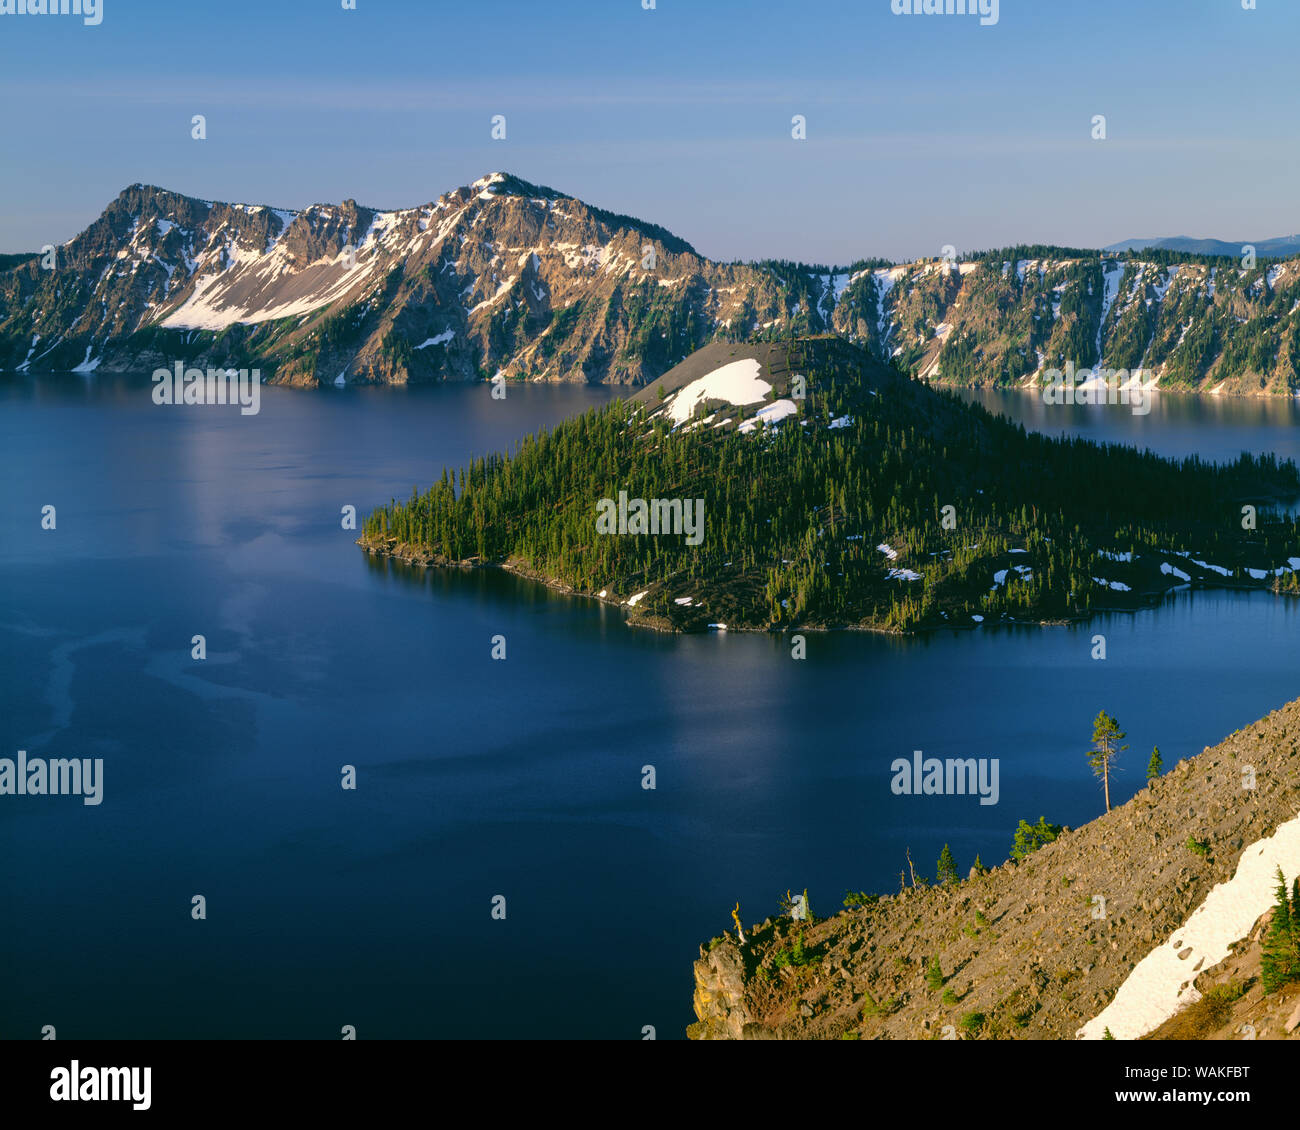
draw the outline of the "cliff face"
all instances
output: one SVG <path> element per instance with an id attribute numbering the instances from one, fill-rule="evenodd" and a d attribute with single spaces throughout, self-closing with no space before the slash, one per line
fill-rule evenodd
<path id="1" fill-rule="evenodd" d="M 1223 260 L 1165 265 L 1111 254 L 1033 259 L 984 256 L 976 261 L 834 268 L 787 262 L 718 264 L 658 225 L 612 213 L 507 174 L 495 173 L 416 207 L 384 211 L 348 201 L 293 210 L 205 201 L 148 185 L 130 185 L 85 231 L 44 257 L 0 262 L 0 369 L 128 371 L 173 364 L 261 366 L 265 379 L 295 384 L 398 383 L 491 377 L 645 384 L 709 341 L 835 333 L 930 379 L 959 384 L 1018 384 L 1039 382 L 1048 368 L 1142 369 L 1163 388 L 1285 394 L 1300 386 L 1300 259 L 1246 269 Z"/>
<path id="2" fill-rule="evenodd" d="M 996 257 L 950 268 L 931 264 L 895 268 L 875 275 L 886 298 L 879 327 L 858 323 L 879 353 L 895 355 L 905 367 L 929 379 L 960 385 L 1035 385 L 1044 383 L 1047 369 L 1104 369 L 1142 374 L 1143 382 L 1162 389 L 1246 394 L 1289 393 L 1300 386 L 1300 259 L 1247 269 L 1234 264 L 1184 262 L 1169 265 L 1097 255 L 1089 258 L 1002 260 Z"/>
<path id="3" fill-rule="evenodd" d="M 692 1003 L 700 1025 L 691 1033 L 697 1039 L 744 1039 L 748 1026 L 752 1037 L 756 1028 L 747 1002 L 745 961 L 737 946 L 725 946 L 703 952 L 695 967 L 695 989 Z"/>
<path id="4" fill-rule="evenodd" d="M 715 264 L 697 254 L 689 244 L 655 225 L 611 213 L 499 172 L 419 207 L 384 212 L 348 201 L 296 211 L 203 201 L 151 186 L 131 185 L 86 231 L 54 251 L 52 270 L 31 259 L 0 273 L 0 369 L 140 371 L 182 359 L 195 366 L 261 363 L 266 378 L 294 384 L 397 383 L 504 376 L 551 380 L 641 382 L 666 371 L 700 345 L 719 336 L 739 336 L 792 319 L 810 330 L 829 331 L 835 283 L 826 269 Z"/>
<path id="5" fill-rule="evenodd" d="M 729 933 L 703 947 L 696 968 L 694 1038 L 897 1039 L 944 1038 L 1072 1039 L 1113 1000 L 1133 969 L 1154 948 L 1180 941 L 1185 922 L 1216 885 L 1232 880 L 1244 853 L 1300 815 L 1300 705 L 1298 700 L 1177 766 L 1125 804 L 1080 829 L 1068 830 L 1018 864 L 1011 862 L 950 886 L 912 888 L 809 925 L 783 916 L 749 928 L 743 946 Z M 1235 1008 L 1253 1008 L 1260 1026 L 1278 1036 L 1285 1032 L 1294 989 L 1265 1001 L 1256 987 Z M 1241 973 L 1189 945 L 1176 956 L 1187 964 L 1185 985 L 1211 986 Z M 1283 851 L 1288 882 L 1300 872 L 1300 849 Z M 1240 952 L 1247 953 L 1267 914 L 1244 932 Z M 933 983 L 925 974 L 937 958 L 944 983 Z M 1214 1029 L 1231 1027 L 1235 1010 Z"/>

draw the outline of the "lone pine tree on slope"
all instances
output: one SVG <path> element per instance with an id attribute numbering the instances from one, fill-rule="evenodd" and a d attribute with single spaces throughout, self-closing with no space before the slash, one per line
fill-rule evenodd
<path id="1" fill-rule="evenodd" d="M 1119 729 L 1118 720 L 1101 710 L 1095 720 L 1092 739 L 1093 744 L 1088 756 L 1088 762 L 1097 777 L 1103 781 L 1105 794 L 1106 812 L 1111 810 L 1109 778 L 1118 755 L 1128 749 L 1127 745 L 1120 744 L 1127 735 Z"/>
<path id="2" fill-rule="evenodd" d="M 1158 746 L 1153 748 L 1152 755 L 1147 768 L 1147 780 L 1152 781 L 1159 777 L 1163 771 L 1163 763 Z"/>
<path id="3" fill-rule="evenodd" d="M 949 845 L 945 843 L 941 854 L 937 862 L 937 882 L 941 884 L 954 884 L 960 881 L 956 863 Z"/>

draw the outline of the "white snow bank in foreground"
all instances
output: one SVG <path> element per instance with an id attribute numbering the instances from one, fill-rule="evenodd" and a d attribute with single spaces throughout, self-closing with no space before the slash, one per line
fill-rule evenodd
<path id="1" fill-rule="evenodd" d="M 1280 825 L 1272 836 L 1253 843 L 1244 850 L 1233 879 L 1215 886 L 1184 924 L 1134 968 L 1111 1003 L 1077 1033 L 1080 1038 L 1101 1039 L 1107 1026 L 1116 1039 L 1137 1039 L 1160 1025 L 1182 1006 L 1201 999 L 1191 983 L 1199 972 L 1212 967 L 1228 957 L 1230 946 L 1247 935 L 1261 916 L 1273 906 L 1276 868 L 1281 867 L 1289 884 L 1300 870 L 1300 815 Z"/>

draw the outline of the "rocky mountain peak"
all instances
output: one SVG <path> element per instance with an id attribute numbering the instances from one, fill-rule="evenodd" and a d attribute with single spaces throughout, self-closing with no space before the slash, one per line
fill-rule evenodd
<path id="1" fill-rule="evenodd" d="M 833 332 L 926 379 L 955 383 L 1039 384 L 1052 367 L 1143 369 L 1162 387 L 1285 393 L 1300 387 L 1300 259 L 1253 266 L 1165 253 L 1107 253 L 1048 248 L 1009 249 L 964 261 L 866 262 L 842 268 L 787 262 L 719 263 L 658 224 L 602 208 L 498 170 L 422 205 L 387 210 L 352 199 L 295 209 L 204 200 L 140 182 L 126 187 L 88 228 L 59 249 L 54 271 L 17 255 L 0 274 L 0 368 L 140 370 L 173 363 L 258 365 L 272 380 L 291 383 L 414 382 L 491 377 L 645 383 L 662 375 L 704 344 Z"/>

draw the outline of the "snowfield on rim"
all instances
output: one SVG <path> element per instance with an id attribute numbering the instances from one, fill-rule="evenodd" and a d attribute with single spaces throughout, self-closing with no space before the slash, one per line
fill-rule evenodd
<path id="1" fill-rule="evenodd" d="M 1192 983 L 1198 974 L 1229 957 L 1230 946 L 1248 935 L 1258 919 L 1273 906 L 1276 868 L 1281 867 L 1289 885 L 1300 871 L 1300 815 L 1280 825 L 1272 836 L 1253 843 L 1242 852 L 1234 878 L 1215 886 L 1182 926 L 1135 967 L 1108 1006 L 1077 1033 L 1081 1039 L 1102 1039 L 1107 1027 L 1116 1039 L 1136 1039 L 1155 1029 L 1183 1006 L 1201 999 Z"/>

